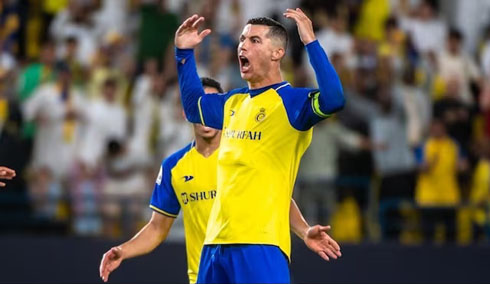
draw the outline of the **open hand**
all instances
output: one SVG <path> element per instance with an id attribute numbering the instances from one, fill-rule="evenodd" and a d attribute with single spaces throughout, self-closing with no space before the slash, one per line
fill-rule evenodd
<path id="1" fill-rule="evenodd" d="M 198 32 L 198 28 L 200 24 L 204 21 L 204 17 L 201 17 L 196 14 L 185 20 L 182 24 L 177 30 L 175 36 L 175 46 L 180 49 L 192 49 L 202 41 L 205 37 L 211 33 L 211 29 L 206 29 L 199 33 Z"/>
<path id="2" fill-rule="evenodd" d="M 119 267 L 119 266 L 123 260 L 122 251 L 123 250 L 119 247 L 113 247 L 103 255 L 103 256 L 99 269 L 100 276 L 104 282 L 108 282 L 109 274 Z"/>
<path id="3" fill-rule="evenodd" d="M 316 40 L 313 28 L 312 22 L 300 8 L 294 9 L 288 9 L 283 14 L 286 18 L 293 19 L 296 23 L 298 30 L 299 35 L 304 45 L 306 45 Z"/>
<path id="4" fill-rule="evenodd" d="M 305 237 L 304 241 L 308 248 L 315 252 L 326 261 L 330 261 L 330 258 L 336 259 L 341 256 L 340 247 L 337 242 L 330 237 L 327 233 L 331 228 L 330 226 L 315 225 L 309 228 Z"/>

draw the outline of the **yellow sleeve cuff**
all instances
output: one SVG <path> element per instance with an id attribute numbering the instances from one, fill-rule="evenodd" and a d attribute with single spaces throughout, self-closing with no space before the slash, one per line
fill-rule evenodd
<path id="1" fill-rule="evenodd" d="M 163 210 L 152 205 L 148 206 L 155 211 L 164 215 L 172 218 L 176 218 L 177 216 L 177 215 L 169 213 Z"/>

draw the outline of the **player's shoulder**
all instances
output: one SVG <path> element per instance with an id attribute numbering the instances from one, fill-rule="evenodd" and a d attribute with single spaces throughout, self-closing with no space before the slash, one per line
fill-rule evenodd
<path id="1" fill-rule="evenodd" d="M 170 170 L 175 167 L 175 166 L 185 155 L 187 153 L 194 147 L 195 142 L 192 142 L 187 145 L 169 156 L 162 161 L 162 165 L 165 170 Z"/>

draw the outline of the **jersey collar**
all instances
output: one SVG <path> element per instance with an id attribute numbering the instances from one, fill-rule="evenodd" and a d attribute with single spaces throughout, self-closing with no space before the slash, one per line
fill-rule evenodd
<path id="1" fill-rule="evenodd" d="M 283 82 L 275 84 L 256 89 L 249 89 L 249 93 L 251 97 L 253 97 L 260 94 L 269 89 L 278 89 L 283 87 L 284 86 L 288 85 L 290 84 L 286 81 L 283 81 Z"/>

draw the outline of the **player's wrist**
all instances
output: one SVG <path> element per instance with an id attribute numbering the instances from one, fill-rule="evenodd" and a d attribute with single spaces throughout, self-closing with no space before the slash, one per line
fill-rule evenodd
<path id="1" fill-rule="evenodd" d="M 316 39 L 316 38 L 313 34 L 313 36 L 305 38 L 303 41 L 303 42 L 305 46 L 317 40 Z"/>
<path id="2" fill-rule="evenodd" d="M 302 231 L 301 229 L 300 235 L 301 233 L 301 237 L 305 242 L 307 239 L 308 233 L 311 228 L 311 226 L 309 226 L 305 227 Z"/>

